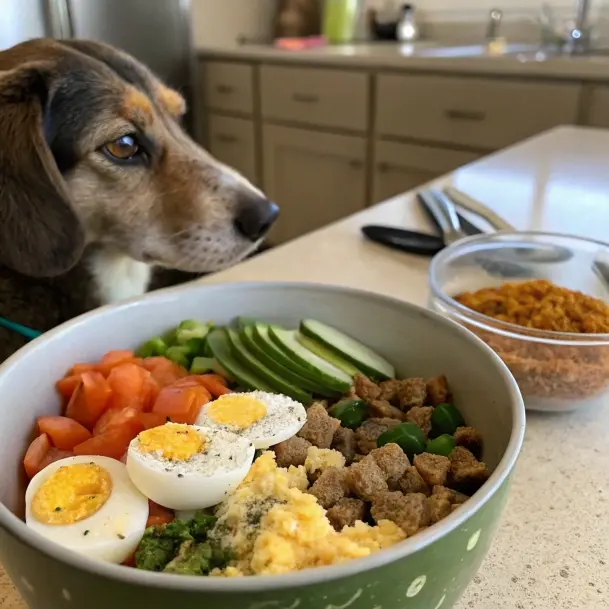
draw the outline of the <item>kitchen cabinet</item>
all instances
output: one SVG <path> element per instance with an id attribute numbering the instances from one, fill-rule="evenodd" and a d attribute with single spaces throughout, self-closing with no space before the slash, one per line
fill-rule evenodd
<path id="1" fill-rule="evenodd" d="M 254 184 L 260 185 L 257 163 L 255 126 L 254 121 L 209 113 L 207 123 L 207 143 L 210 153 L 221 162 L 234 168 Z"/>
<path id="2" fill-rule="evenodd" d="M 477 159 L 481 155 L 474 153 L 428 146 L 397 143 L 393 142 L 377 141 L 375 145 L 375 159 L 373 179 L 373 203 L 381 202 L 399 194 L 413 189 L 440 176 L 450 172 Z"/>
<path id="3" fill-rule="evenodd" d="M 203 102 L 206 107 L 224 112 L 231 112 L 252 115 L 254 106 L 254 68 L 250 64 L 215 61 L 211 61 L 204 64 L 202 84 Z"/>
<path id="4" fill-rule="evenodd" d="M 589 105 L 587 111 L 586 124 L 594 127 L 609 128 L 609 86 L 605 85 L 595 85 L 590 88 Z"/>
<path id="5" fill-rule="evenodd" d="M 338 135 L 273 125 L 263 125 L 264 187 L 268 197 L 280 205 L 280 217 L 269 237 L 269 243 L 279 244 L 329 224 L 366 207 L 367 140 L 362 137 Z"/>

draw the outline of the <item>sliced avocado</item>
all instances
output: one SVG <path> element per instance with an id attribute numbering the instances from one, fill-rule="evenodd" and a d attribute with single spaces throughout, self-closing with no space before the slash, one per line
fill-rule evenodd
<path id="1" fill-rule="evenodd" d="M 348 391 L 352 383 L 352 378 L 342 370 L 318 356 L 301 345 L 296 338 L 296 331 L 290 331 L 272 324 L 269 328 L 269 335 L 274 342 L 301 365 L 308 368 L 311 372 L 316 374 L 316 378 L 322 383 L 335 390 L 343 392 Z"/>
<path id="2" fill-rule="evenodd" d="M 352 377 L 361 372 L 355 366 L 332 351 L 320 343 L 304 335 L 300 332 L 296 332 L 296 337 L 299 343 L 307 349 L 345 372 Z"/>
<path id="3" fill-rule="evenodd" d="M 301 322 L 300 332 L 306 336 L 315 340 L 356 366 L 363 372 L 374 379 L 388 379 L 395 378 L 395 369 L 392 364 L 359 341 L 328 325 L 312 319 L 306 319 Z"/>
<path id="4" fill-rule="evenodd" d="M 335 394 L 317 383 L 301 376 L 292 370 L 276 360 L 266 351 L 257 344 L 254 338 L 254 326 L 247 326 L 238 333 L 241 339 L 246 348 L 259 360 L 271 370 L 290 383 L 308 392 L 319 395 L 330 397 L 334 396 Z"/>
<path id="5" fill-rule="evenodd" d="M 261 378 L 278 392 L 288 396 L 304 404 L 310 404 L 314 401 L 311 395 L 283 378 L 265 365 L 252 354 L 246 347 L 236 331 L 229 328 L 227 334 L 231 345 L 232 351 L 236 358 L 245 366 L 252 370 L 257 376 Z"/>
<path id="6" fill-rule="evenodd" d="M 239 330 L 240 331 L 250 326 L 255 326 L 257 322 L 258 321 L 253 318 L 246 317 L 245 316 L 241 316 L 236 319 L 238 331 Z"/>
<path id="7" fill-rule="evenodd" d="M 324 397 L 332 398 L 341 396 L 343 392 L 339 389 L 335 389 L 327 386 L 319 379 L 319 374 L 302 365 L 276 344 L 270 337 L 268 324 L 258 323 L 254 328 L 253 339 L 258 346 L 275 361 L 294 372 L 301 377 L 313 382 L 319 387 L 318 394 Z"/>
<path id="8" fill-rule="evenodd" d="M 228 373 L 237 382 L 241 385 L 250 389 L 271 392 L 275 391 L 265 381 L 259 378 L 256 374 L 234 357 L 231 351 L 231 345 L 227 333 L 225 329 L 219 328 L 211 332 L 207 338 L 207 345 L 213 356 L 217 361 Z"/>

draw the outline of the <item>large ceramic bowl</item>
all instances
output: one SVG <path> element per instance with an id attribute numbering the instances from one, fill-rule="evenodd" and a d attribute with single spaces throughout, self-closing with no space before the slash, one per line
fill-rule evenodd
<path id="1" fill-rule="evenodd" d="M 457 324 L 431 312 L 392 299 L 349 289 L 300 284 L 231 284 L 166 290 L 136 301 L 97 310 L 60 327 L 33 342 L 0 366 L 0 459 L 4 467 L 0 481 L 0 560 L 32 609 L 65 609 L 76 606 L 98 609 L 134 607 L 200 609 L 450 609 L 454 605 L 478 569 L 492 541 L 508 492 L 510 477 L 522 443 L 525 422 L 524 407 L 516 383 L 501 360 L 483 342 Z M 114 347 L 132 347 L 189 317 L 227 322 L 237 315 L 248 315 L 294 326 L 302 317 L 315 317 L 358 337 L 392 361 L 403 376 L 447 374 L 456 401 L 467 420 L 484 434 L 486 445 L 484 457 L 494 474 L 467 504 L 440 523 L 395 546 L 364 559 L 287 575 L 230 579 L 159 574 L 95 562 L 57 546 L 28 529 L 22 521 L 24 482 L 21 472 L 21 460 L 37 416 L 58 413 L 59 405 L 53 383 L 76 361 L 93 360 Z"/>

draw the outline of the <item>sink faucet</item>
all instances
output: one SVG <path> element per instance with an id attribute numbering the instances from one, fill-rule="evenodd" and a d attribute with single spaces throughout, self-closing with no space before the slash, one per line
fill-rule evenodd
<path id="1" fill-rule="evenodd" d="M 586 51 L 589 46 L 591 35 L 591 29 L 589 19 L 590 0 L 577 0 L 576 7 L 576 15 L 574 27 L 569 33 L 569 45 L 573 53 Z"/>
<path id="2" fill-rule="evenodd" d="M 503 14 L 501 10 L 495 8 L 490 10 L 486 36 L 487 41 L 491 41 L 495 40 L 499 37 L 499 33 L 502 20 Z M 587 0 L 581 0 L 583 1 L 587 3 Z"/>

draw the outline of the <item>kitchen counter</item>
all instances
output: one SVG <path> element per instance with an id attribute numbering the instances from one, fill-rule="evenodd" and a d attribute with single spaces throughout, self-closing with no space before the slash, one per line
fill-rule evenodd
<path id="1" fill-rule="evenodd" d="M 197 49 L 199 56 L 209 58 L 272 62 L 302 65 L 321 65 L 329 67 L 382 69 L 469 74 L 482 74 L 527 77 L 541 77 L 560 80 L 609 81 L 609 56 L 591 56 L 579 57 L 559 56 L 546 58 L 527 52 L 498 56 L 493 56 L 483 53 L 469 55 L 445 54 L 461 47 L 440 46 L 429 43 L 406 44 L 377 42 L 346 45 L 329 46 L 301 51 L 290 51 L 275 48 L 271 45 L 251 44 L 208 47 L 201 46 Z"/>
<path id="2" fill-rule="evenodd" d="M 482 568 L 456 609 L 598 609 L 609 606 L 609 471 L 607 464 L 607 430 L 609 426 L 609 403 L 605 408 L 564 415 L 545 415 L 530 413 L 523 451 L 516 470 L 503 524 Z M 485 202 L 520 229 L 539 229 L 572 233 L 605 240 L 609 239 L 609 131 L 568 127 L 557 129 L 484 159 L 439 180 L 440 185 L 450 183 Z M 415 202 L 414 193 L 408 193 L 206 279 L 205 283 L 273 280 L 306 281 L 352 286 L 386 294 L 424 306 L 427 300 L 427 259 L 396 252 L 362 240 L 359 227 L 372 222 L 421 229 L 431 228 Z M 0 608 L 5 609 L 26 609 L 15 591 L 0 569 Z"/>

